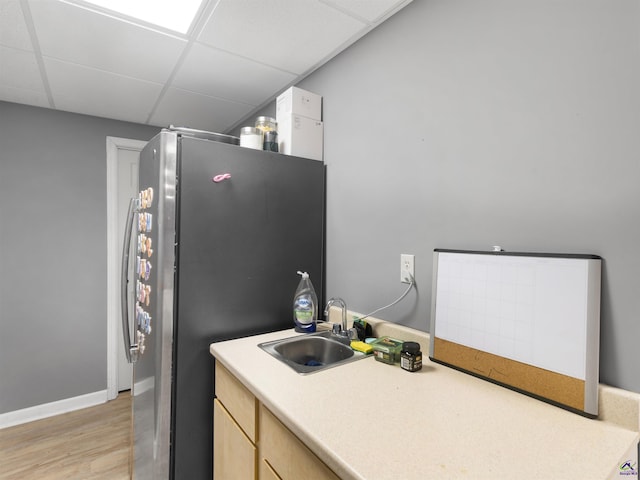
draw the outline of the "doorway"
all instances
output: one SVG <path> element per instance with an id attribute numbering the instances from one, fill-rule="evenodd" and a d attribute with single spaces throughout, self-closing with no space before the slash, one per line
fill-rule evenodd
<path id="1" fill-rule="evenodd" d="M 107 399 L 111 400 L 117 397 L 119 391 L 131 389 L 132 367 L 125 358 L 121 321 L 120 294 L 120 267 L 125 225 L 129 199 L 137 195 L 139 153 L 148 142 L 115 137 L 106 137 L 107 157 L 107 269 L 108 274 L 107 293 Z M 128 292 L 131 298 L 132 292 Z"/>

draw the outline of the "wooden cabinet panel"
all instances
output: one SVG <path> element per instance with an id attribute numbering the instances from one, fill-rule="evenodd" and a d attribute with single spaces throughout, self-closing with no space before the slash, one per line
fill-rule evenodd
<path id="1" fill-rule="evenodd" d="M 257 401 L 253 394 L 220 363 L 216 361 L 215 374 L 215 390 L 216 396 L 225 407 L 238 424 L 253 443 L 257 441 L 256 423 L 257 411 Z"/>
<path id="2" fill-rule="evenodd" d="M 258 402 L 251 392 L 220 363 L 216 363 L 216 397 L 214 404 L 214 480 L 340 480 L 337 476 L 266 408 Z"/>
<path id="3" fill-rule="evenodd" d="M 256 448 L 251 441 L 239 427 L 222 404 L 216 399 L 214 403 L 214 480 L 256 480 L 256 471 L 257 453 Z"/>
<path id="4" fill-rule="evenodd" d="M 310 450 L 270 412 L 264 406 L 260 405 L 260 438 L 259 442 L 261 462 L 261 474 L 264 470 L 262 463 L 266 460 L 280 479 L 285 480 L 339 480 L 339 478 Z"/>
<path id="5" fill-rule="evenodd" d="M 277 474 L 271 467 L 265 459 L 260 462 L 259 473 L 259 480 L 282 480 Z"/>

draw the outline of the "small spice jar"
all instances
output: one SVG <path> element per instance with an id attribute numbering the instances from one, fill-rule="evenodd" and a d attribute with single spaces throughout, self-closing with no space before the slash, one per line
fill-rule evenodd
<path id="1" fill-rule="evenodd" d="M 276 130 L 272 130 L 264 132 L 264 137 L 263 150 L 269 151 L 278 152 L 278 135 Z"/>
<path id="2" fill-rule="evenodd" d="M 241 129 L 240 140 L 240 146 L 254 149 L 263 150 L 263 132 L 257 128 L 251 127 L 244 127 Z"/>
<path id="3" fill-rule="evenodd" d="M 255 127 L 265 132 L 272 131 L 277 131 L 277 123 L 275 119 L 271 117 L 264 116 L 260 116 L 256 118 Z"/>
<path id="4" fill-rule="evenodd" d="M 405 342 L 402 344 L 401 355 L 401 368 L 408 371 L 413 372 L 420 370 L 422 367 L 422 353 L 420 350 L 420 344 L 416 342 Z"/>

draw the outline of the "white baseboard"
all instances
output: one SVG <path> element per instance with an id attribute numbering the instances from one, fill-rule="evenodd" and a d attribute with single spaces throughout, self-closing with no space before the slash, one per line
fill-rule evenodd
<path id="1" fill-rule="evenodd" d="M 107 399 L 107 390 L 104 390 L 96 392 L 31 407 L 2 414 L 0 414 L 0 429 L 9 427 L 65 413 L 101 404 L 106 403 Z"/>

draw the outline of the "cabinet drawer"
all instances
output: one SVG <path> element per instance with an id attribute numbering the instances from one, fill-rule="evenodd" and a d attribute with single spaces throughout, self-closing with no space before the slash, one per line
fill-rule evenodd
<path id="1" fill-rule="evenodd" d="M 264 406 L 260 405 L 260 443 L 261 471 L 265 471 L 262 464 L 265 460 L 281 480 L 340 480 L 335 474 L 270 412 Z"/>
<path id="2" fill-rule="evenodd" d="M 253 394 L 245 387 L 220 363 L 216 361 L 215 374 L 215 390 L 216 396 L 248 437 L 255 444 L 257 440 L 256 424 L 257 408 L 257 401 Z"/>

